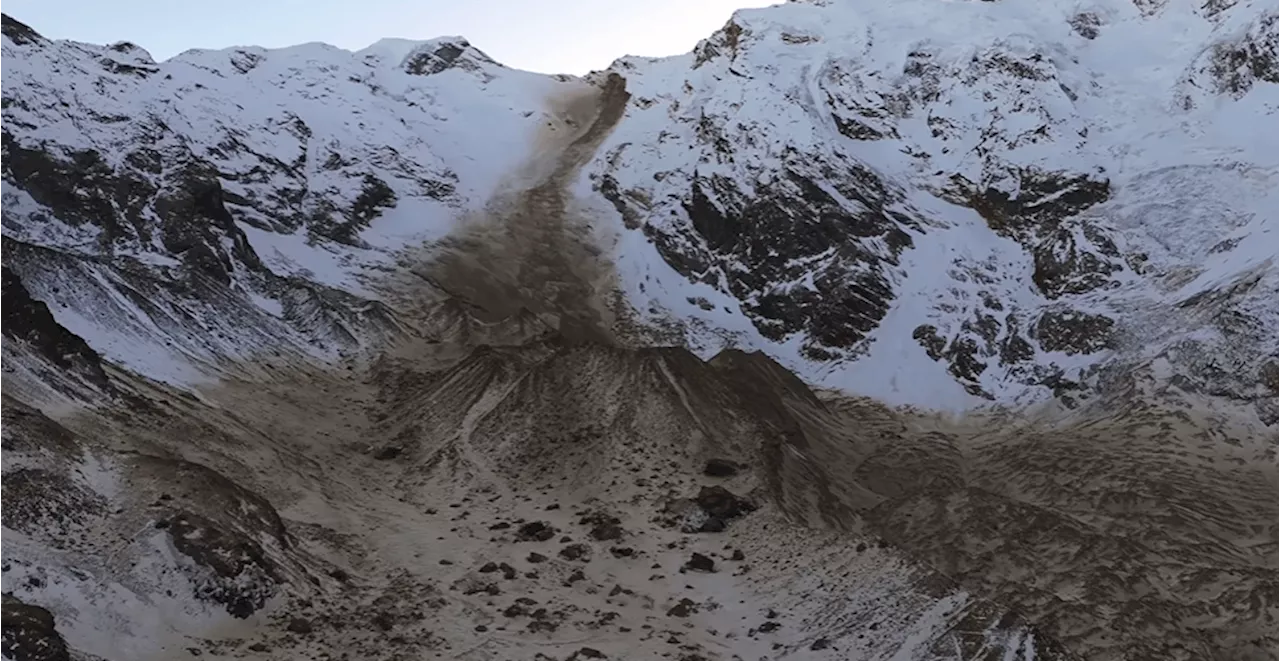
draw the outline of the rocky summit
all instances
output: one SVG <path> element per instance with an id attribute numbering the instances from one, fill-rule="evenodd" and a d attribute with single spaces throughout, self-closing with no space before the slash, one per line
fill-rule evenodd
<path id="1" fill-rule="evenodd" d="M 324 45 L 189 51 L 159 63 L 139 46 L 50 40 L 14 17 L 3 16 L 3 656 L 14 661 L 173 659 L 550 659 L 1257 660 L 1277 659 L 1277 205 L 1277 7 L 1260 1 L 1100 0 L 1089 3 L 805 0 L 739 12 L 685 56 L 623 58 L 584 77 L 528 73 L 499 64 L 463 37 L 380 41 L 356 53 Z"/>

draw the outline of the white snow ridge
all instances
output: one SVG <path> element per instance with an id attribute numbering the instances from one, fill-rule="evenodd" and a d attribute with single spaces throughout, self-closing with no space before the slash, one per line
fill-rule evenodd
<path id="1" fill-rule="evenodd" d="M 1103 0 L 1087 3 L 810 0 L 739 12 L 687 55 L 624 59 L 585 77 L 539 75 L 502 66 L 459 35 L 424 41 L 387 39 L 354 53 L 321 44 L 187 52 L 161 63 L 128 42 L 105 46 L 50 40 L 6 14 L 3 21 L 3 657 L 14 661 L 172 659 L 783 659 L 936 661 L 945 659 L 1238 660 L 1277 659 L 1277 205 L 1277 8 L 1257 1 Z"/>

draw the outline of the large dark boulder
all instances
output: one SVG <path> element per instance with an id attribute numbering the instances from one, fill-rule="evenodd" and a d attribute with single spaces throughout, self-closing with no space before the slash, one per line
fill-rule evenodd
<path id="1" fill-rule="evenodd" d="M 0 646 L 5 658 L 15 661 L 70 661 L 71 657 L 66 642 L 56 628 L 54 615 L 45 608 L 26 603 L 11 594 L 4 594 L 0 611 L 2 626 L 0 637 Z"/>

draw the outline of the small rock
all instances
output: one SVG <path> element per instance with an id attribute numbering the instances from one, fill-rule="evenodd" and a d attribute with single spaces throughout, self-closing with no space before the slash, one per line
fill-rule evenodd
<path id="1" fill-rule="evenodd" d="M 603 659 L 607 658 L 605 654 L 593 648 L 587 647 L 581 648 L 570 657 L 570 661 L 581 658 L 584 659 Z"/>
<path id="2" fill-rule="evenodd" d="M 394 618 L 390 613 L 383 611 L 374 616 L 373 621 L 372 619 L 373 624 L 383 631 L 389 631 L 394 628 Z"/>
<path id="3" fill-rule="evenodd" d="M 820 637 L 813 642 L 810 646 L 809 650 L 821 650 L 826 649 L 830 647 L 830 643 L 828 639 L 824 637 Z"/>
<path id="4" fill-rule="evenodd" d="M 271 650 L 270 646 L 269 646 L 264 643 L 260 642 L 255 643 L 251 644 L 247 647 L 248 650 L 256 652 L 267 652 Z"/>
<path id="5" fill-rule="evenodd" d="M 667 611 L 667 616 L 680 617 L 687 617 L 692 613 L 696 611 L 696 603 L 690 599 L 686 598 L 682 598 L 677 604 Z"/>
<path id="6" fill-rule="evenodd" d="M 307 618 L 296 617 L 291 619 L 287 626 L 287 630 L 293 633 L 302 634 L 310 634 L 313 630 L 312 623 Z"/>
<path id="7" fill-rule="evenodd" d="M 706 572 L 715 572 L 714 560 L 707 556 L 700 553 L 694 552 L 691 556 L 690 560 L 685 564 L 685 568 L 695 571 Z"/>
<path id="8" fill-rule="evenodd" d="M 572 572 L 566 581 L 566 585 L 571 585 L 576 582 L 581 581 L 586 579 L 585 574 L 580 570 L 575 570 L 573 573 Z"/>
<path id="9" fill-rule="evenodd" d="M 334 569 L 330 571 L 329 570 L 328 575 L 333 578 L 344 583 L 349 581 L 350 577 L 348 573 L 341 569 Z"/>
<path id="10" fill-rule="evenodd" d="M 697 532 L 717 533 L 722 532 L 727 528 L 727 524 L 724 519 L 717 517 L 711 516 L 706 518 L 698 528 Z"/>
<path id="11" fill-rule="evenodd" d="M 745 560 L 745 556 L 744 552 L 738 549 L 735 549 L 732 554 L 730 559 L 733 561 L 741 561 Z"/>
<path id="12" fill-rule="evenodd" d="M 531 552 L 526 559 L 528 562 L 536 564 L 541 563 L 547 560 L 547 556 L 535 552 Z"/>
<path id="13" fill-rule="evenodd" d="M 521 525 L 516 534 L 517 541 L 547 541 L 556 535 L 556 529 L 545 522 L 539 521 L 534 521 Z"/>
<path id="14" fill-rule="evenodd" d="M 504 580 L 514 580 L 517 575 L 517 570 L 506 562 L 498 564 L 498 569 L 502 572 Z"/>
<path id="15" fill-rule="evenodd" d="M 484 632 L 488 631 L 488 627 L 485 625 L 476 625 L 474 629 L 475 631 L 480 632 Z"/>
<path id="16" fill-rule="evenodd" d="M 492 573 L 498 571 L 499 568 L 497 564 L 493 562 L 488 562 L 481 566 L 478 570 L 479 573 Z"/>
<path id="17" fill-rule="evenodd" d="M 635 556 L 635 549 L 628 547 L 611 547 L 610 552 L 614 557 L 621 558 L 627 558 Z"/>
<path id="18" fill-rule="evenodd" d="M 501 613 L 506 617 L 511 618 L 519 617 L 524 615 L 528 612 L 521 604 L 512 604 Z"/>
<path id="19" fill-rule="evenodd" d="M 730 477 L 736 475 L 740 467 L 737 463 L 725 459 L 713 458 L 707 462 L 704 468 L 703 473 L 708 476 L 715 477 Z"/>
<path id="20" fill-rule="evenodd" d="M 590 552 L 590 547 L 585 544 L 578 543 L 566 546 L 559 551 L 559 556 L 564 559 L 569 560 L 589 560 Z"/>
<path id="21" fill-rule="evenodd" d="M 385 446 L 376 451 L 373 456 L 375 460 L 389 460 L 394 459 L 401 455 L 403 451 L 403 448 L 396 446 Z"/>
<path id="22" fill-rule="evenodd" d="M 488 528 L 491 530 L 503 530 L 511 528 L 511 524 L 507 522 L 501 522 L 493 524 Z"/>
<path id="23" fill-rule="evenodd" d="M 695 500 L 698 506 L 710 516 L 727 520 L 755 511 L 756 507 L 753 503 L 734 494 L 721 486 L 709 486 L 701 489 Z"/>
<path id="24" fill-rule="evenodd" d="M 764 633 L 769 633 L 777 630 L 781 628 L 781 624 L 775 621 L 767 621 L 758 627 L 757 631 Z"/>
<path id="25" fill-rule="evenodd" d="M 440 559 L 439 562 L 440 565 L 452 565 L 454 564 L 451 560 L 445 559 Z"/>

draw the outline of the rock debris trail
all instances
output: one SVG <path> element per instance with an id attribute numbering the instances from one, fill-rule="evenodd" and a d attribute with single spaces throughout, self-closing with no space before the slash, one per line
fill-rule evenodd
<path id="1" fill-rule="evenodd" d="M 557 137 L 544 134 L 533 162 L 487 205 L 483 214 L 435 249 L 432 259 L 419 274 L 451 297 L 474 308 L 479 318 L 487 320 L 507 319 L 526 311 L 550 324 L 566 339 L 611 343 L 613 321 L 607 294 L 613 283 L 613 269 L 591 242 L 587 225 L 575 221 L 568 187 L 623 114 L 629 97 L 623 78 L 613 73 L 604 83 L 601 91 L 588 91 L 566 103 L 567 145 L 557 144 Z"/>
<path id="2" fill-rule="evenodd" d="M 662 659 L 1274 659 L 1276 530 L 1274 469 L 1274 440 L 1234 432 L 1192 412 L 1126 411 L 1047 424 L 987 417 L 953 423 L 888 409 L 867 400 L 819 395 L 764 355 L 727 351 L 707 362 L 680 348 L 628 348 L 610 303 L 611 270 L 592 245 L 565 189 L 623 111 L 625 81 L 613 77 L 563 105 L 562 140 L 546 135 L 539 156 L 454 237 L 386 286 L 407 319 L 421 327 L 423 341 L 390 348 L 380 360 L 330 370 L 302 367 L 271 379 L 223 383 L 194 397 L 112 370 L 123 403 L 55 421 L 5 396 L 5 451 L 43 472 L 40 480 L 5 479 L 6 563 L 5 585 L 36 581 L 69 647 L 113 659 Z"/>

